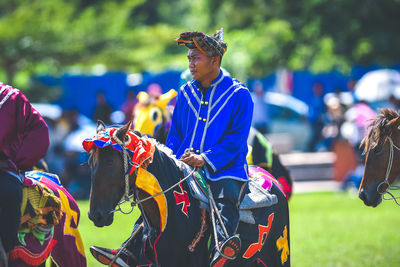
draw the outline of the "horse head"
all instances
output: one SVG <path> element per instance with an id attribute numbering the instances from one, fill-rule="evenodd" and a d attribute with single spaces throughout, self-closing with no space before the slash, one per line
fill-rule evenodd
<path id="1" fill-rule="evenodd" d="M 368 135 L 363 139 L 361 145 L 364 146 L 364 153 L 366 154 L 364 174 L 359 189 L 359 198 L 364 201 L 365 205 L 375 207 L 380 204 L 384 195 L 400 173 L 400 164 L 398 164 L 400 157 L 399 149 L 400 139 L 400 134 L 399 129 L 400 121 L 399 114 L 395 111 L 391 109 L 382 109 L 381 112 L 371 123 Z"/>
<path id="2" fill-rule="evenodd" d="M 90 153 L 89 163 L 91 170 L 91 182 L 90 205 L 89 218 L 99 227 L 110 225 L 113 221 L 113 211 L 115 207 L 123 197 L 128 197 L 129 189 L 132 188 L 137 172 L 137 167 L 147 164 L 149 159 L 151 160 L 152 155 L 150 150 L 152 145 L 146 140 L 140 138 L 140 133 L 128 131 L 131 127 L 131 122 L 119 128 L 106 128 L 102 122 L 98 122 L 96 136 L 87 139 L 82 143 L 85 150 Z"/>
<path id="3" fill-rule="evenodd" d="M 134 114 L 134 129 L 142 133 L 150 136 L 154 136 L 157 131 L 164 125 L 169 118 L 169 112 L 167 109 L 167 104 L 178 94 L 173 88 L 170 91 L 162 95 L 155 99 L 150 97 L 146 92 L 140 92 L 137 97 L 138 99 L 138 103 L 135 107 Z M 163 140 L 157 140 L 161 142 Z"/>

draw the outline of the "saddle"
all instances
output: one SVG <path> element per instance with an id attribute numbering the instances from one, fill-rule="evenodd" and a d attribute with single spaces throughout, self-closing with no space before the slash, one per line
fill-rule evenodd
<path id="1" fill-rule="evenodd" d="M 61 221 L 62 213 L 61 200 L 44 184 L 37 177 L 53 175 L 47 173 L 35 171 L 30 171 L 25 173 L 25 179 L 22 189 L 21 220 L 18 233 L 18 243 L 10 253 L 9 258 L 11 260 L 20 259 L 29 265 L 39 265 L 47 259 L 57 242 L 53 239 L 54 231 L 54 227 Z M 52 181 L 56 178 L 52 176 Z"/>
<path id="2" fill-rule="evenodd" d="M 258 167 L 255 171 L 250 172 L 250 179 L 248 183 L 248 187 L 249 189 L 241 203 L 239 209 L 240 221 L 251 224 L 255 224 L 256 221 L 251 210 L 272 206 L 278 203 L 278 198 L 276 195 L 269 192 L 269 188 L 263 186 L 270 175 L 264 170 Z M 200 207 L 209 210 L 209 205 L 207 185 L 206 181 L 201 171 L 199 172 L 195 172 L 187 181 L 192 196 L 200 201 Z M 192 170 L 189 168 L 184 168 L 184 173 L 186 177 Z"/>
<path id="3" fill-rule="evenodd" d="M 33 230 L 39 227 L 43 227 L 48 228 L 58 224 L 62 215 L 60 199 L 46 186 L 34 178 L 40 175 L 48 175 L 47 173 L 35 171 L 29 171 L 31 172 L 26 172 L 24 185 L 22 189 L 21 219 L 20 226 L 20 231 L 26 229 Z"/>

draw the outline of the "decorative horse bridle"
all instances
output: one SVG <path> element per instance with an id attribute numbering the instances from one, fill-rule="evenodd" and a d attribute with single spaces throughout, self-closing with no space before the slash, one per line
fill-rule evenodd
<path id="1" fill-rule="evenodd" d="M 390 191 L 389 193 L 389 189 L 394 190 L 399 190 L 400 186 L 398 186 L 390 185 L 389 181 L 389 177 L 391 170 L 393 162 L 394 152 L 394 148 L 396 148 L 400 152 L 400 148 L 394 144 L 390 136 L 386 138 L 388 138 L 390 145 L 389 161 L 387 166 L 385 178 L 377 187 L 377 192 L 383 196 L 381 197 L 385 200 L 394 200 L 396 204 L 400 206 L 400 203 L 396 200 L 400 198 L 400 197 L 395 197 Z M 387 186 L 386 190 L 380 190 L 380 189 L 382 185 L 387 185 Z M 386 198 L 384 194 L 388 194 L 392 197 Z"/>

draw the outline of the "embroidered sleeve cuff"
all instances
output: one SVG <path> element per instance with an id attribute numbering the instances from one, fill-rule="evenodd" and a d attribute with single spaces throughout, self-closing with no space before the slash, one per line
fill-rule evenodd
<path id="1" fill-rule="evenodd" d="M 217 169 L 207 156 L 203 153 L 201 153 L 201 155 L 204 159 L 209 167 L 212 167 L 210 168 L 214 171 L 212 172 L 215 172 L 217 171 Z"/>

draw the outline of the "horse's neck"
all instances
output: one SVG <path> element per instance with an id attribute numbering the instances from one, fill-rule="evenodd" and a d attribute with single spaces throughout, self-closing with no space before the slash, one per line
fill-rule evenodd
<path id="1" fill-rule="evenodd" d="M 153 159 L 153 162 L 149 165 L 147 170 L 155 176 L 163 190 L 167 189 L 166 187 L 170 186 L 176 183 L 180 178 L 180 171 L 174 159 L 169 155 L 165 152 L 161 150 L 156 146 Z"/>
<path id="2" fill-rule="evenodd" d="M 164 152 L 160 150 L 156 147 L 154 154 L 153 161 L 148 167 L 147 170 L 151 175 L 155 177 L 162 191 L 167 190 L 177 183 L 181 177 L 181 173 L 174 160 L 171 156 Z M 142 207 L 144 211 L 146 217 L 151 226 L 157 229 L 160 229 L 160 223 L 162 220 L 160 217 L 160 212 L 159 207 L 157 207 L 156 200 L 152 201 L 147 201 L 143 202 Z M 144 191 L 139 190 L 139 199 L 143 199 L 149 197 L 148 193 Z"/>

